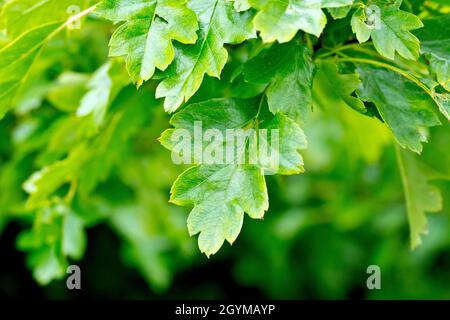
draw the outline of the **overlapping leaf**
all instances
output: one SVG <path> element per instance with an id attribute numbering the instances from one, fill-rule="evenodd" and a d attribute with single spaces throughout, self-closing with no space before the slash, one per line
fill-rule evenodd
<path id="1" fill-rule="evenodd" d="M 357 69 L 363 84 L 357 91 L 359 97 L 365 101 L 371 102 L 375 104 L 381 116 L 392 131 L 396 139 L 401 146 L 406 147 L 419 154 L 422 150 L 422 142 L 426 141 L 426 137 L 421 130 L 424 128 L 439 125 L 440 123 L 438 116 L 434 111 L 437 107 L 436 104 L 430 96 L 413 82 L 392 71 L 368 65 L 360 64 Z"/>
<path id="2" fill-rule="evenodd" d="M 113 33 L 110 43 L 110 56 L 127 56 L 127 67 L 132 80 L 138 85 L 152 77 L 156 69 L 165 70 L 174 59 L 175 52 L 172 42 L 175 40 L 187 44 L 194 44 L 198 38 L 196 32 L 198 27 L 196 14 L 186 6 L 186 0 L 135 0 L 131 1 L 125 0 L 106 0 L 99 7 L 97 12 L 100 16 L 116 22 L 126 21 Z"/>
<path id="3" fill-rule="evenodd" d="M 174 61 L 164 74 L 165 79 L 161 82 L 157 88 L 156 94 L 158 98 L 165 98 L 164 106 L 166 111 L 171 112 L 175 111 L 185 101 L 189 100 L 199 88 L 206 73 L 213 77 L 219 77 L 228 57 L 227 51 L 224 47 L 224 44 L 235 44 L 240 43 L 249 38 L 254 38 L 256 35 L 252 25 L 252 13 L 248 11 L 240 13 L 236 12 L 233 7 L 233 3 L 225 0 L 191 0 L 188 7 L 197 13 L 200 25 L 199 38 L 195 45 L 191 46 L 181 45 L 176 45 L 176 57 Z"/>
<path id="4" fill-rule="evenodd" d="M 189 216 L 188 225 L 191 235 L 199 233 L 199 248 L 208 255 L 216 253 L 226 239 L 231 243 L 235 240 L 241 229 L 244 211 L 254 218 L 261 218 L 268 207 L 267 193 L 264 177 L 264 170 L 285 174 L 295 174 L 303 171 L 303 161 L 298 151 L 307 147 L 305 137 L 299 126 L 287 117 L 280 114 L 274 115 L 259 111 L 257 100 L 214 99 L 209 101 L 190 105 L 175 115 L 170 122 L 176 128 L 165 131 L 160 139 L 164 146 L 176 153 L 183 149 L 189 148 L 193 154 L 199 149 L 203 156 L 210 143 L 217 143 L 216 150 L 222 153 L 217 163 L 204 164 L 204 156 L 186 157 L 199 165 L 188 170 L 179 177 L 173 186 L 171 201 L 179 205 L 193 205 L 194 209 Z M 272 139 L 268 138 L 269 152 L 276 153 L 278 165 L 260 160 L 260 153 L 256 154 L 257 161 L 251 162 L 251 156 L 255 151 L 247 140 L 243 149 L 234 145 L 236 139 L 226 135 L 229 129 L 240 129 L 244 132 L 254 128 L 254 134 L 261 144 L 260 130 L 266 130 L 272 138 L 272 129 L 278 129 L 279 142 L 275 149 Z M 196 131 L 200 124 L 205 133 L 209 130 L 215 130 L 224 137 L 220 141 L 210 139 L 200 140 Z M 177 130 L 184 130 L 189 133 L 189 141 L 184 141 L 186 136 L 180 141 Z M 229 151 L 227 143 L 231 143 L 236 156 L 228 157 Z M 240 161 L 242 155 L 247 156 L 244 161 Z"/>
<path id="5" fill-rule="evenodd" d="M 424 28 L 417 30 L 416 35 L 420 40 L 421 50 L 429 59 L 431 67 L 436 74 L 439 83 L 450 92 L 450 15 L 442 15 L 442 16 L 430 19 L 424 21 Z"/>
<path id="6" fill-rule="evenodd" d="M 304 121 L 311 110 L 312 106 L 312 82 L 314 67 L 311 57 L 311 53 L 306 46 L 302 45 L 295 41 L 285 44 L 275 44 L 270 48 L 262 52 L 257 56 L 246 63 L 243 71 L 245 79 L 250 82 L 257 83 L 269 83 L 266 93 L 268 99 L 269 109 L 274 113 L 280 112 L 297 121 Z"/>

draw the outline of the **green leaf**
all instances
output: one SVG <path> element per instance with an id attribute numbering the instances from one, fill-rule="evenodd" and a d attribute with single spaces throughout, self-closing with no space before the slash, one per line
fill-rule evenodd
<path id="1" fill-rule="evenodd" d="M 305 135 L 299 126 L 294 121 L 279 113 L 274 116 L 268 112 L 258 112 L 258 102 L 254 99 L 214 99 L 190 105 L 173 116 L 170 122 L 176 128 L 166 130 L 161 136 L 160 141 L 164 147 L 175 152 L 183 158 L 183 152 L 190 153 L 189 160 L 196 164 L 219 164 L 242 163 L 255 165 L 274 173 L 285 174 L 303 173 L 303 160 L 298 151 L 305 149 L 307 144 Z M 208 130 L 214 130 L 220 132 L 222 139 L 217 142 L 217 148 L 221 148 L 220 155 L 210 153 L 208 147 L 213 141 L 205 136 Z M 261 143 L 261 139 L 267 139 L 268 147 L 274 147 L 268 151 L 274 158 L 274 163 L 266 161 L 264 154 L 252 148 L 258 147 Z M 227 130 L 235 130 L 234 133 L 247 134 L 245 146 L 236 145 L 238 140 L 235 136 L 227 136 Z M 273 137 L 271 133 L 275 128 L 278 132 L 278 143 L 271 143 Z M 175 130 L 187 130 L 189 138 L 179 136 Z M 226 148 L 227 144 L 237 147 L 233 154 Z M 243 148 L 250 149 L 250 154 L 244 154 Z M 260 130 L 267 130 L 267 138 L 263 136 L 266 132 Z M 239 128 L 243 132 L 238 132 Z"/>
<path id="2" fill-rule="evenodd" d="M 433 171 L 418 161 L 417 156 L 407 150 L 401 150 L 397 147 L 397 157 L 402 179 L 404 189 L 408 218 L 410 227 L 411 247 L 414 248 L 421 244 L 421 236 L 428 233 L 428 227 L 427 220 L 425 212 L 436 212 L 442 210 L 442 197 L 440 191 L 437 187 L 429 184 L 433 177 Z"/>
<path id="3" fill-rule="evenodd" d="M 82 117 L 91 115 L 94 123 L 96 127 L 101 126 L 108 108 L 111 103 L 116 97 L 120 90 L 128 84 L 128 80 L 122 71 L 122 65 L 118 60 L 113 60 L 108 62 L 97 70 L 93 75 L 87 86 L 89 90 L 83 97 L 81 100 L 80 105 L 76 112 L 78 116 Z"/>
<path id="4" fill-rule="evenodd" d="M 43 1 L 29 0 L 13 0 L 6 3 L 4 7 L 2 8 L 1 19 L 7 31 L 7 34 L 10 40 L 15 39 L 22 34 L 35 28 L 54 23 L 60 23 L 67 20 L 72 16 L 84 8 L 86 8 L 90 1 L 88 0 L 47 0 Z"/>
<path id="5" fill-rule="evenodd" d="M 31 22 L 29 23 L 33 28 L 29 30 L 20 30 L 21 35 L 0 49 L 0 120 L 8 110 L 13 106 L 15 97 L 21 87 L 27 79 L 28 74 L 34 62 L 43 46 L 54 36 L 72 22 L 71 18 L 66 20 L 62 19 L 57 22 L 48 23 L 43 19 L 42 20 L 36 19 L 41 23 Z M 40 3 L 40 6 L 33 6 L 25 12 L 31 11 L 30 15 L 26 13 L 27 19 L 33 19 L 33 13 L 35 9 L 46 10 L 47 14 L 52 11 L 47 6 L 54 4 L 54 1 Z M 22 22 L 18 27 L 23 24 L 27 25 L 26 20 L 18 19 Z M 6 19 L 9 16 L 5 13 L 1 16 Z M 12 1 L 11 6 L 20 2 L 18 1 Z M 31 1 L 28 1 L 26 5 L 31 6 Z M 92 11 L 93 7 L 84 13 Z M 55 18 L 59 14 L 55 12 Z"/>
<path id="6" fill-rule="evenodd" d="M 189 169 L 176 180 L 171 191 L 171 202 L 184 206 L 195 206 L 188 217 L 188 228 L 191 236 L 200 233 L 198 240 L 200 250 L 208 256 L 217 252 L 226 240 L 231 244 L 235 241 L 242 227 L 244 212 L 254 219 L 261 219 L 268 208 L 268 196 L 264 177 L 261 169 L 248 165 L 226 165 L 222 166 L 205 165 Z"/>
<path id="7" fill-rule="evenodd" d="M 257 30 L 260 31 L 260 35 L 264 42 L 272 42 L 276 40 L 281 43 L 290 41 L 299 30 L 312 34 L 319 37 L 323 30 L 326 24 L 326 17 L 321 8 L 336 8 L 351 5 L 354 0 L 323 0 L 319 1 L 307 0 L 249 0 L 251 6 L 259 11 L 255 18 L 254 23 Z"/>
<path id="8" fill-rule="evenodd" d="M 62 278 L 66 273 L 66 268 L 68 265 L 68 257 L 77 260 L 81 259 L 84 254 L 87 244 L 83 221 L 63 202 L 59 201 L 55 204 L 38 210 L 34 216 L 33 227 L 20 233 L 17 242 L 17 249 L 28 252 L 27 261 L 37 281 L 43 285 L 47 284 L 53 280 Z"/>
<path id="9" fill-rule="evenodd" d="M 437 106 L 432 98 L 415 83 L 392 71 L 364 64 L 360 64 L 357 69 L 363 84 L 357 91 L 359 97 L 365 101 L 371 102 L 375 104 L 382 118 L 392 131 L 397 142 L 403 147 L 407 147 L 413 151 L 419 153 L 422 151 L 422 142 L 426 142 L 426 137 L 423 132 L 423 128 L 435 126 L 440 124 L 439 118 L 433 110 Z"/>
<path id="10" fill-rule="evenodd" d="M 181 142 L 183 149 L 189 148 L 194 155 L 192 161 L 199 165 L 188 170 L 179 177 L 173 186 L 171 200 L 175 204 L 183 206 L 195 206 L 188 219 L 189 231 L 191 235 L 199 233 L 199 249 L 209 256 L 217 252 L 225 240 L 231 243 L 236 239 L 242 226 L 244 211 L 254 218 L 262 218 L 268 206 L 268 198 L 263 172 L 268 169 L 271 173 L 290 174 L 303 172 L 303 160 L 298 151 L 306 148 L 306 140 L 303 132 L 297 124 L 282 114 L 271 115 L 268 111 L 261 111 L 256 100 L 214 99 L 188 106 L 173 116 L 170 123 L 176 128 L 167 130 L 160 137 L 161 143 L 170 150 L 177 152 Z M 243 151 L 239 146 L 237 150 L 238 154 L 228 162 L 226 144 L 235 140 L 227 136 L 226 132 L 231 129 L 256 130 L 252 133 L 255 140 L 261 130 L 267 130 L 270 134 L 274 128 L 279 131 L 279 145 L 272 144 L 272 135 L 267 139 L 268 145 L 273 148 L 268 152 L 276 154 L 279 163 L 277 167 L 260 159 L 252 164 L 249 156 L 245 161 L 239 162 L 243 154 L 255 152 L 247 141 Z M 224 136 L 219 145 L 222 155 L 220 163 L 205 163 L 204 151 L 212 141 L 203 140 L 196 142 L 199 138 L 197 132 L 199 123 L 202 130 L 216 130 Z M 192 139 L 179 142 L 175 130 L 186 130 Z M 195 155 L 199 150 L 201 155 Z"/>
<path id="11" fill-rule="evenodd" d="M 65 159 L 57 162 L 36 172 L 24 183 L 23 187 L 26 192 L 30 194 L 27 203 L 30 208 L 36 207 L 49 202 L 48 198 L 63 185 L 75 177 L 89 154 L 84 146 L 73 149 L 70 155 Z"/>
<path id="12" fill-rule="evenodd" d="M 336 64 L 329 62 L 321 62 L 318 66 L 318 70 L 314 79 L 314 85 L 320 85 L 316 82 L 320 82 L 323 91 L 332 99 L 340 100 L 350 107 L 361 113 L 365 113 L 366 108 L 361 100 L 352 95 L 356 90 L 360 86 L 361 82 L 357 73 L 347 74 L 340 74 Z"/>
<path id="13" fill-rule="evenodd" d="M 421 46 L 421 53 L 425 54 L 429 60 L 432 70 L 436 73 L 438 82 L 448 91 L 450 91 L 450 15 L 446 14 L 432 19 L 428 19 L 424 21 L 424 27 L 415 33 L 420 40 Z"/>
<path id="14" fill-rule="evenodd" d="M 441 112 L 449 121 L 450 119 L 450 94 L 448 93 L 443 94 L 441 93 L 434 93 L 434 99 L 437 104 L 438 105 Z"/>
<path id="15" fill-rule="evenodd" d="M 189 7 L 196 12 L 200 24 L 199 39 L 194 46 L 176 45 L 176 57 L 173 64 L 168 68 L 164 74 L 165 79 L 161 82 L 157 88 L 156 93 L 157 98 L 165 97 L 164 107 L 166 111 L 171 112 L 175 111 L 182 103 L 190 99 L 199 88 L 206 73 L 210 76 L 219 78 L 222 70 L 227 61 L 228 55 L 227 51 L 224 47 L 224 44 L 239 44 L 247 39 L 257 37 L 251 22 L 252 13 L 248 11 L 240 13 L 236 12 L 233 8 L 233 3 L 223 0 L 193 0 L 189 2 Z"/>
<path id="16" fill-rule="evenodd" d="M 251 0 L 227 0 L 229 1 L 233 1 L 234 3 L 234 7 L 238 12 L 245 11 L 251 8 L 251 6 L 249 2 Z"/>
<path id="17" fill-rule="evenodd" d="M 87 91 L 86 84 L 90 80 L 90 76 L 86 74 L 70 72 L 65 72 L 60 75 L 56 81 L 51 87 L 47 93 L 47 98 L 52 104 L 52 105 L 61 110 L 67 112 L 71 112 L 76 111 L 80 104 L 80 102 Z"/>
<path id="18" fill-rule="evenodd" d="M 329 8 L 328 10 L 333 18 L 333 19 L 337 20 L 338 19 L 342 19 L 346 17 L 352 8 L 353 7 L 349 5 L 349 6 L 340 7 L 336 8 Z"/>
<path id="19" fill-rule="evenodd" d="M 419 56 L 419 51 L 420 45 L 419 40 L 409 31 L 421 28 L 423 25 L 419 18 L 411 13 L 399 10 L 396 5 L 386 6 L 378 6 L 373 4 L 364 8 L 358 9 L 354 14 L 351 21 L 353 32 L 356 33 L 357 38 L 360 43 L 366 42 L 371 37 L 376 49 L 380 54 L 390 59 L 394 59 L 396 52 L 404 58 L 412 60 L 417 60 Z"/>
<path id="20" fill-rule="evenodd" d="M 186 0 L 135 0 L 131 1 L 125 0 L 106 0 L 99 7 L 97 12 L 101 17 L 109 19 L 115 22 L 124 22 L 112 35 L 110 43 L 110 56 L 122 56 L 126 55 L 127 69 L 134 83 L 141 85 L 143 81 L 149 80 L 153 75 L 156 69 L 165 70 L 174 59 L 175 51 L 172 43 L 174 40 L 186 44 L 194 44 L 198 38 L 196 32 L 198 28 L 196 13 L 186 7 Z"/>
<path id="21" fill-rule="evenodd" d="M 306 46 L 294 41 L 286 44 L 275 44 L 270 48 L 261 52 L 258 56 L 248 61 L 244 66 L 243 72 L 246 81 L 257 83 L 270 83 L 266 91 L 270 111 L 274 113 L 280 112 L 299 122 L 305 120 L 310 112 L 312 107 L 312 82 L 314 67 L 310 52 Z"/>

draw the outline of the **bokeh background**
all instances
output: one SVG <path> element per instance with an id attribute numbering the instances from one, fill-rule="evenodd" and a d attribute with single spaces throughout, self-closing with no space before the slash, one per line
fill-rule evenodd
<path id="1" fill-rule="evenodd" d="M 91 16 L 80 30 L 68 31 L 52 41 L 43 53 L 15 107 L 0 123 L 0 296 L 11 298 L 93 299 L 100 298 L 141 299 L 181 299 L 248 298 L 303 299 L 450 299 L 450 182 L 437 179 L 432 183 L 440 187 L 444 198 L 443 211 L 429 214 L 429 233 L 417 249 L 411 250 L 405 200 L 392 137 L 379 120 L 365 117 L 333 100 L 324 88 L 315 88 L 314 112 L 305 126 L 310 148 L 304 153 L 306 172 L 295 177 L 267 176 L 271 207 L 262 222 L 245 218 L 242 232 L 233 246 L 226 245 L 215 255 L 208 259 L 198 251 L 196 239 L 188 236 L 186 221 L 189 210 L 168 204 L 170 185 L 185 168 L 173 165 L 169 153 L 156 141 L 159 135 L 169 124 L 160 102 L 153 99 L 155 83 L 149 82 L 138 91 L 130 85 L 120 92 L 110 108 L 110 114 L 124 114 L 112 136 L 98 138 L 104 147 L 86 170 L 99 171 L 99 177 L 88 192 L 74 195 L 70 208 L 51 207 L 28 210 L 24 205 L 27 196 L 22 187 L 23 182 L 36 170 L 66 156 L 69 149 L 78 143 L 82 124 L 73 120 L 73 111 L 78 105 L 87 78 L 107 60 L 108 39 L 114 27 Z M 82 221 L 83 228 L 74 232 L 75 246 L 71 257 L 48 256 L 47 245 L 30 242 L 30 231 L 37 216 L 47 217 L 49 211 L 70 210 Z M 243 83 L 231 82 L 234 70 L 248 55 L 248 45 L 234 48 L 221 80 L 207 78 L 192 101 L 225 96 L 250 96 L 259 89 Z M 448 160 L 448 125 L 429 131 L 431 144 L 425 145 L 424 159 L 431 162 L 436 158 Z M 82 271 L 82 291 L 66 290 L 64 267 L 68 264 L 79 264 Z M 382 273 L 381 290 L 366 289 L 367 270 L 368 265 L 379 265 Z M 54 197 L 55 204 L 68 192 L 71 186 L 64 186 Z M 44 230 L 46 239 L 51 242 L 54 230 Z M 342 34 L 341 25 L 337 25 L 328 32 Z M 335 35 L 324 34 L 325 41 L 335 39 Z"/>

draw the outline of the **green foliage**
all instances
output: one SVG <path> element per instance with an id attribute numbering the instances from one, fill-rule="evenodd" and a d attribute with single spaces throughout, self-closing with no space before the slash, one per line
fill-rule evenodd
<path id="1" fill-rule="evenodd" d="M 198 235 L 198 247 L 208 256 L 217 253 L 225 241 L 233 244 L 243 228 L 245 213 L 255 220 L 275 215 L 264 239 L 264 257 L 277 254 L 268 239 L 274 235 L 278 245 L 288 251 L 290 238 L 310 219 L 308 206 L 323 201 L 315 210 L 345 229 L 363 225 L 370 212 L 380 212 L 401 204 L 410 226 L 411 247 L 427 242 L 426 232 L 435 232 L 427 221 L 427 212 L 448 211 L 449 149 L 450 80 L 449 7 L 444 0 L 415 3 L 411 1 L 293 0 L 148 0 L 62 1 L 12 0 L 0 5 L 0 231 L 9 221 L 20 220 L 31 227 L 20 234 L 16 246 L 27 253 L 29 265 L 41 285 L 64 276 L 69 261 L 82 259 L 86 246 L 86 230 L 103 222 L 121 236 L 123 258 L 140 271 L 154 291 L 166 290 L 174 274 L 192 261 L 195 250 L 188 236 Z M 216 164 L 204 163 L 203 151 L 226 146 L 228 139 L 177 143 L 176 131 L 182 129 L 194 136 L 196 123 L 201 121 L 203 129 L 225 134 L 228 128 L 249 134 L 242 148 L 237 150 L 238 163 Z M 374 196 L 360 196 L 361 191 L 348 180 L 364 166 L 383 165 L 398 164 L 367 188 Z M 274 150 L 280 165 L 258 158 L 248 161 L 256 152 L 250 140 L 263 145 L 260 133 L 274 129 L 279 131 L 279 146 Z M 294 203 L 295 213 L 269 209 L 269 197 L 273 192 L 278 203 Z M 191 159 L 192 167 L 176 166 L 168 153 L 157 143 L 157 139 L 175 157 Z M 311 203 L 301 205 L 291 193 L 307 192 Z M 80 11 L 71 17 L 68 7 L 76 5 Z M 397 161 L 392 161 L 392 144 L 395 144 Z M 286 181 L 295 181 L 292 191 L 284 185 Z M 186 229 L 186 207 L 191 208 Z M 338 180 L 344 186 L 329 189 Z M 251 254 L 243 264 L 253 265 Z M 405 196 L 396 195 L 401 184 Z M 302 192 L 302 181 L 311 188 Z M 80 29 L 68 28 L 80 21 Z M 306 172 L 300 177 L 284 177 Z M 187 156 L 179 150 L 192 150 Z M 167 113 L 174 113 L 169 122 Z"/>

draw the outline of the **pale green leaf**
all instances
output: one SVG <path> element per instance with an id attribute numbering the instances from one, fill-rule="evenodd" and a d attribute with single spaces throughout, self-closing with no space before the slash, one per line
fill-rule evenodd
<path id="1" fill-rule="evenodd" d="M 128 80 L 123 73 L 122 64 L 116 60 L 112 60 L 101 67 L 94 73 L 87 85 L 88 91 L 83 97 L 77 110 L 77 115 L 81 117 L 91 115 L 94 123 L 96 127 L 102 124 L 108 107 L 115 98 L 121 89 L 128 84 Z"/>
<path id="2" fill-rule="evenodd" d="M 204 165 L 189 169 L 178 178 L 171 191 L 171 202 L 182 206 L 190 205 L 194 207 L 188 218 L 188 228 L 191 235 L 200 234 L 198 239 L 199 249 L 208 256 L 217 252 L 226 240 L 231 244 L 235 241 L 242 227 L 244 212 L 248 213 L 251 218 L 261 219 L 268 208 L 268 196 L 264 177 L 261 169 L 248 165 Z"/>
<path id="3" fill-rule="evenodd" d="M 174 59 L 175 52 L 172 42 L 176 41 L 187 44 L 194 44 L 198 38 L 196 32 L 198 28 L 196 14 L 186 6 L 186 0 L 135 0 L 131 1 L 125 0 L 105 0 L 96 11 L 100 16 L 116 22 L 124 22 L 112 35 L 110 43 L 110 56 L 126 56 L 127 68 L 132 80 L 138 85 L 152 77 L 156 69 L 165 70 Z"/>
<path id="4" fill-rule="evenodd" d="M 240 13 L 236 12 L 233 7 L 233 3 L 225 0 L 193 0 L 189 2 L 189 7 L 196 12 L 200 24 L 199 39 L 194 46 L 180 45 L 176 45 L 176 57 L 173 63 L 164 74 L 165 79 L 157 86 L 156 95 L 159 98 L 165 97 L 164 107 L 166 111 L 171 112 L 175 111 L 182 103 L 190 99 L 199 88 L 206 73 L 210 76 L 219 78 L 222 70 L 227 61 L 228 55 L 227 51 L 224 47 L 224 44 L 235 44 L 243 42 L 247 39 L 256 37 L 251 21 L 252 17 L 252 13 L 248 11 Z"/>
<path id="5" fill-rule="evenodd" d="M 353 0 L 256 0 L 249 0 L 251 6 L 259 11 L 255 18 L 254 23 L 257 30 L 260 31 L 260 35 L 264 42 L 271 42 L 276 40 L 281 43 L 290 41 L 299 30 L 312 34 L 319 37 L 323 30 L 326 24 L 326 17 L 321 8 L 337 8 L 353 4 Z"/>

